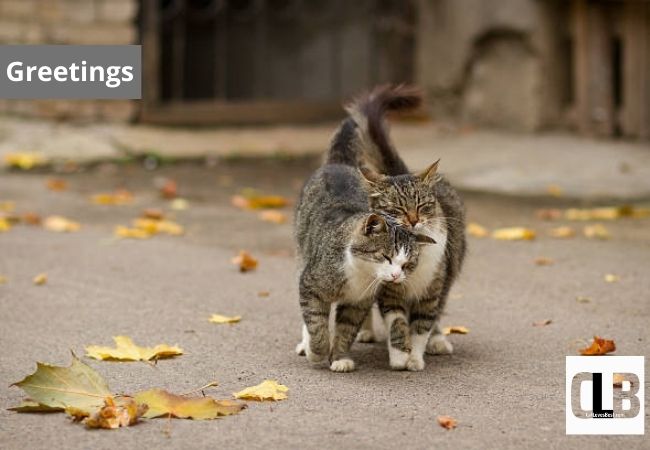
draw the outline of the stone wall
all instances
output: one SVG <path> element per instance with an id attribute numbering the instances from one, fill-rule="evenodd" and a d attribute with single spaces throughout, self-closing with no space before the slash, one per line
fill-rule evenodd
<path id="1" fill-rule="evenodd" d="M 0 0 L 0 44 L 75 44 L 84 45 L 133 44 L 138 42 L 138 28 L 136 22 L 139 5 L 138 0 Z M 29 117 L 38 117 L 59 120 L 69 120 L 83 122 L 101 121 L 122 122 L 133 120 L 137 111 L 137 103 L 129 100 L 0 100 L 0 113 Z"/>

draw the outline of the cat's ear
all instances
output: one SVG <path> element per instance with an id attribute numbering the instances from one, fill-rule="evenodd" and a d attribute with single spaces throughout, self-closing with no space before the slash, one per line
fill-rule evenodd
<path id="1" fill-rule="evenodd" d="M 363 166 L 358 169 L 360 173 L 363 180 L 365 180 L 368 185 L 373 186 L 379 183 L 385 179 L 385 176 L 374 171 L 366 167 Z"/>
<path id="2" fill-rule="evenodd" d="M 415 235 L 416 241 L 417 243 L 424 244 L 436 244 L 437 242 L 431 237 L 421 234 L 417 234 Z"/>
<path id="3" fill-rule="evenodd" d="M 386 222 L 384 218 L 377 214 L 371 214 L 366 218 L 363 229 L 366 236 L 373 234 L 379 233 L 386 230 Z"/>
<path id="4" fill-rule="evenodd" d="M 439 165 L 440 159 L 438 159 L 426 169 L 424 171 L 417 175 L 420 180 L 424 182 L 431 182 L 435 181 L 435 177 L 437 173 L 438 165 Z"/>

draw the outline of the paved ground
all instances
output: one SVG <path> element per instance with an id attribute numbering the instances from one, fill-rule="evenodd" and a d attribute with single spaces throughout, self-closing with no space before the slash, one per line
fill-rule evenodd
<path id="1" fill-rule="evenodd" d="M 60 234 L 22 225 L 0 235 L 0 272 L 10 280 L 0 290 L 0 445 L 3 449 L 42 448 L 301 448 L 587 448 L 648 448 L 643 437 L 566 437 L 564 427 L 564 361 L 596 333 L 616 340 L 619 355 L 648 355 L 650 308 L 650 219 L 622 220 L 606 224 L 614 238 L 608 241 L 554 239 L 544 235 L 554 224 L 537 220 L 533 211 L 540 206 L 572 206 L 569 200 L 542 198 L 524 200 L 471 193 L 465 196 L 470 218 L 488 227 L 529 225 L 541 234 L 534 242 L 502 242 L 472 237 L 465 271 L 452 293 L 443 325 L 464 325 L 472 329 L 468 335 L 451 337 L 457 351 L 452 356 L 428 357 L 426 370 L 420 373 L 390 372 L 383 344 L 357 344 L 354 350 L 360 370 L 346 375 L 312 367 L 292 352 L 300 333 L 290 226 L 262 223 L 255 214 L 230 207 L 229 197 L 245 185 L 294 198 L 300 183 L 315 163 L 270 161 L 262 164 L 226 163 L 212 167 L 180 166 L 146 172 L 136 167 L 103 166 L 90 172 L 65 176 L 71 186 L 68 192 L 56 193 L 46 190 L 44 174 L 0 174 L 0 200 L 14 200 L 19 211 L 66 215 L 83 223 L 79 233 Z M 166 420 L 152 420 L 130 429 L 91 432 L 59 415 L 21 415 L 5 410 L 22 399 L 21 390 L 7 386 L 33 371 L 36 360 L 68 365 L 70 348 L 80 355 L 87 344 L 110 344 L 111 335 L 128 334 L 141 344 L 169 343 L 182 345 L 186 354 L 153 367 L 142 363 L 87 362 L 107 378 L 115 391 L 132 392 L 156 386 L 182 393 L 216 379 L 221 383 L 211 394 L 222 397 L 271 377 L 290 387 L 289 400 L 273 404 L 253 404 L 238 416 L 207 422 L 174 420 L 170 437 L 166 436 Z M 154 178 L 169 175 L 179 182 L 181 195 L 191 201 L 189 210 L 174 213 L 188 231 L 184 237 L 156 237 L 148 241 L 117 241 L 112 238 L 113 227 L 138 215 L 144 207 L 166 206 L 153 189 Z M 135 192 L 136 204 L 117 207 L 90 205 L 88 194 L 123 186 Z M 247 248 L 261 259 L 259 271 L 240 275 L 228 261 L 239 248 Z M 242 322 L 232 327 L 207 323 L 209 313 L 243 314 Z M 453 415 L 460 422 L 457 430 L 447 431 L 436 425 L 437 415 Z M 46 286 L 32 286 L 31 278 L 42 271 L 50 275 Z M 554 258 L 557 264 L 541 268 L 532 262 L 538 256 Z M 607 272 L 621 275 L 620 283 L 606 284 L 602 278 Z M 549 327 L 532 327 L 533 321 L 553 319 Z M 577 303 L 576 296 L 590 297 L 590 303 Z M 262 289 L 272 293 L 266 299 L 257 296 Z"/>
<path id="2" fill-rule="evenodd" d="M 407 161 L 415 168 L 424 168 L 438 158 L 442 158 L 442 166 L 454 184 L 466 190 L 505 194 L 545 196 L 550 186 L 560 187 L 567 197 L 596 200 L 610 199 L 619 200 L 650 197 L 650 142 L 596 140 L 558 132 L 544 133 L 537 135 L 511 134 L 455 127 L 435 122 L 421 123 L 397 123 L 393 128 L 394 139 Z M 9 153 L 19 151 L 35 152 L 53 161 L 89 162 L 151 154 L 170 159 L 187 158 L 203 159 L 270 156 L 295 157 L 320 155 L 328 143 L 337 123 L 301 127 L 287 126 L 248 128 L 165 128 L 142 125 L 76 125 L 0 117 L 0 158 Z"/>

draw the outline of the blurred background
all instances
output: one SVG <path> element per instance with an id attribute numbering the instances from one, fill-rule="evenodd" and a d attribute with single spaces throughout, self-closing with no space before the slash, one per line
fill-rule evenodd
<path id="1" fill-rule="evenodd" d="M 0 110 L 4 114 L 81 122 L 110 122 L 176 125 L 230 125 L 316 122 L 342 116 L 341 101 L 380 82 L 412 82 L 425 89 L 430 104 L 425 114 L 434 120 L 528 132 L 550 129 L 567 129 L 591 136 L 650 139 L 650 2 L 641 0 L 502 0 L 497 2 L 476 0 L 328 0 L 0 0 L 0 44 L 144 44 L 144 97 L 142 101 L 1 101 Z"/>

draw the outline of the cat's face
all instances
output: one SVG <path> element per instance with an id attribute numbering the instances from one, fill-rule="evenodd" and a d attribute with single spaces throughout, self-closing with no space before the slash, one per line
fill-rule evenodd
<path id="1" fill-rule="evenodd" d="M 417 265 L 420 250 L 423 245 L 429 245 L 435 243 L 432 239 L 426 236 L 415 234 L 390 219 L 377 214 L 369 214 L 355 234 L 350 249 L 350 256 L 356 260 L 358 266 L 362 266 L 373 273 L 375 279 L 385 282 L 398 284 L 405 281 Z"/>
<path id="2" fill-rule="evenodd" d="M 372 210 L 393 217 L 398 223 L 416 232 L 432 229 L 438 218 L 443 215 L 435 195 L 435 181 L 438 161 L 420 174 L 416 175 L 384 176 L 367 171 L 363 172 L 369 191 L 370 206 Z"/>

